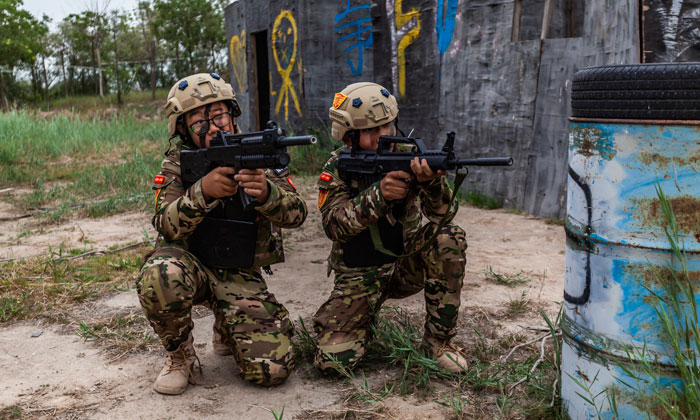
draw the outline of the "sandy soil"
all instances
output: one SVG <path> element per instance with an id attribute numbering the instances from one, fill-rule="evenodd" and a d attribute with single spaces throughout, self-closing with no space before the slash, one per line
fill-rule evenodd
<path id="1" fill-rule="evenodd" d="M 304 418 L 328 418 L 334 411 L 346 408 L 347 384 L 317 379 L 296 371 L 285 385 L 269 389 L 248 385 L 239 379 L 233 358 L 214 355 L 211 346 L 212 314 L 204 312 L 195 322 L 194 338 L 204 374 L 198 376 L 199 383 L 180 396 L 168 397 L 154 393 L 151 385 L 162 365 L 163 353 L 159 351 L 115 356 L 75 335 L 76 327 L 28 321 L 3 326 L 0 331 L 0 408 L 19 405 L 25 418 L 73 418 L 107 419 L 116 418 L 183 419 L 273 419 L 271 409 L 279 412 L 283 407 L 285 420 L 305 413 Z M 552 317 L 556 315 L 563 291 L 565 237 L 562 226 L 547 224 L 543 219 L 499 210 L 487 211 L 463 205 L 455 221 L 468 232 L 468 263 L 457 340 L 470 349 L 474 339 L 472 326 L 486 324 L 499 334 L 526 333 L 522 326 L 545 326 L 536 309 L 543 309 Z M 287 307 L 293 319 L 308 320 L 332 289 L 332 280 L 326 277 L 326 259 L 330 241 L 322 233 L 313 180 L 298 180 L 297 184 L 309 205 L 310 214 L 303 228 L 285 232 L 287 263 L 274 266 L 274 276 L 268 276 L 269 287 Z M 0 221 L 0 260 L 43 254 L 63 243 L 65 248 L 105 249 L 109 246 L 142 241 L 144 228 L 153 236 L 148 214 L 130 213 L 103 219 L 80 219 L 58 226 L 44 227 L 42 232 L 28 219 Z M 431 400 L 392 396 L 383 401 L 382 417 L 400 419 L 439 419 L 448 417 L 450 411 Z M 105 296 L 84 306 L 84 314 L 107 315 L 140 310 L 134 291 Z M 484 272 L 489 266 L 497 273 L 514 274 L 522 271 L 532 282 L 511 288 L 487 280 Z M 390 301 L 419 318 L 424 311 L 422 296 L 417 295 L 400 301 Z M 524 297 L 530 301 L 532 310 L 515 318 L 506 315 L 508 302 Z M 0 201 L 0 217 L 7 218 L 17 213 Z M 388 373 L 374 372 L 374 379 Z"/>

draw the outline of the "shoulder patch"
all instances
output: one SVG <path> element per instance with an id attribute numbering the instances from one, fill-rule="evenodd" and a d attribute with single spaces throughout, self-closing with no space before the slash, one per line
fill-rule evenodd
<path id="1" fill-rule="evenodd" d="M 297 190 L 295 186 L 292 181 L 290 176 L 287 176 L 286 179 L 287 181 L 294 190 L 294 191 L 298 191 Z"/>
<path id="2" fill-rule="evenodd" d="M 157 212 L 158 206 L 158 201 L 161 190 L 161 188 L 159 188 L 156 190 L 154 208 L 154 212 Z"/>
<path id="3" fill-rule="evenodd" d="M 161 175 L 156 175 L 153 182 L 156 184 L 163 184 L 165 180 L 165 177 Z"/>
<path id="4" fill-rule="evenodd" d="M 329 193 L 329 190 L 325 189 L 319 189 L 318 204 L 318 209 L 320 210 L 324 204 L 326 200 Z"/>
<path id="5" fill-rule="evenodd" d="M 332 175 L 331 174 L 327 172 L 323 172 L 320 176 L 319 180 L 327 182 L 330 181 L 332 179 Z"/>

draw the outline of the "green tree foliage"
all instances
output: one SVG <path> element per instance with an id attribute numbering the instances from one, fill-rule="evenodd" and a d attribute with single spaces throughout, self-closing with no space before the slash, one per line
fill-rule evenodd
<path id="1" fill-rule="evenodd" d="M 84 11 L 72 14 L 60 21 L 52 31 L 48 32 L 48 20 L 40 21 L 21 8 L 23 0 L 0 0 L 0 71 L 0 106 L 6 103 L 6 93 L 11 101 L 42 103 L 49 109 L 53 98 L 77 95 L 100 95 L 116 93 L 120 105 L 122 97 L 131 90 L 151 90 L 154 100 L 156 87 L 169 87 L 179 78 L 195 72 L 227 72 L 227 48 L 223 9 L 228 0 L 141 0 L 133 10 L 126 11 L 120 10 L 107 11 L 106 2 L 100 7 L 100 1 L 93 2 Z M 23 78 L 14 83 L 15 69 L 21 69 Z"/>
<path id="2" fill-rule="evenodd" d="M 223 11 L 225 0 L 193 0 L 189 1 L 173 0 L 155 0 L 154 7 L 156 14 L 154 21 L 154 28 L 157 36 L 171 47 L 167 49 L 173 52 L 176 72 L 178 78 L 193 73 L 203 71 L 213 71 L 224 72 L 225 64 L 222 58 L 226 52 L 226 41 Z"/>
<path id="3" fill-rule="evenodd" d="M 41 40 L 48 31 L 47 23 L 39 21 L 28 12 L 20 8 L 23 4 L 22 0 L 0 0 L 0 52 L 0 67 L 0 106 L 6 106 L 8 99 L 6 95 L 6 84 L 11 84 L 14 80 L 13 71 L 16 66 L 23 64 L 33 65 L 36 60 L 37 55 L 43 51 Z"/>

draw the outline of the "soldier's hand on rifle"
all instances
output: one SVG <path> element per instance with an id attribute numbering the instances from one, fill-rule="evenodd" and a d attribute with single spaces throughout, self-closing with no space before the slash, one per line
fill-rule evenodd
<path id="1" fill-rule="evenodd" d="M 257 199 L 258 203 L 263 204 L 267 200 L 269 193 L 269 188 L 265 174 L 264 169 L 241 169 L 235 176 L 236 179 L 247 194 L 256 199 Z"/>
<path id="2" fill-rule="evenodd" d="M 205 201 L 211 201 L 214 199 L 231 196 L 237 193 L 238 187 L 238 183 L 228 176 L 235 174 L 235 169 L 230 167 L 217 167 L 202 178 L 201 186 Z"/>
<path id="3" fill-rule="evenodd" d="M 380 182 L 381 193 L 386 200 L 395 200 L 404 198 L 409 190 L 412 175 L 404 171 L 393 171 L 386 174 L 386 175 Z"/>
<path id="4" fill-rule="evenodd" d="M 417 180 L 420 183 L 431 181 L 445 175 L 447 171 L 441 170 L 433 171 L 429 166 L 426 160 L 422 159 L 420 162 L 418 156 L 410 162 L 411 169 Z"/>

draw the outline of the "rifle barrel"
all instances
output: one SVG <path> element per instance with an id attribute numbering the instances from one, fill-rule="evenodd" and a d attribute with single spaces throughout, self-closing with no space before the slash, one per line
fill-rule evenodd
<path id="1" fill-rule="evenodd" d="M 482 158 L 466 159 L 462 159 L 458 160 L 458 166 L 513 166 L 513 159 L 510 157 L 494 157 L 492 158 Z"/>
<path id="2" fill-rule="evenodd" d="M 278 140 L 278 144 L 281 146 L 286 146 L 309 145 L 317 143 L 317 137 L 310 135 L 305 136 L 301 136 L 283 137 Z"/>

